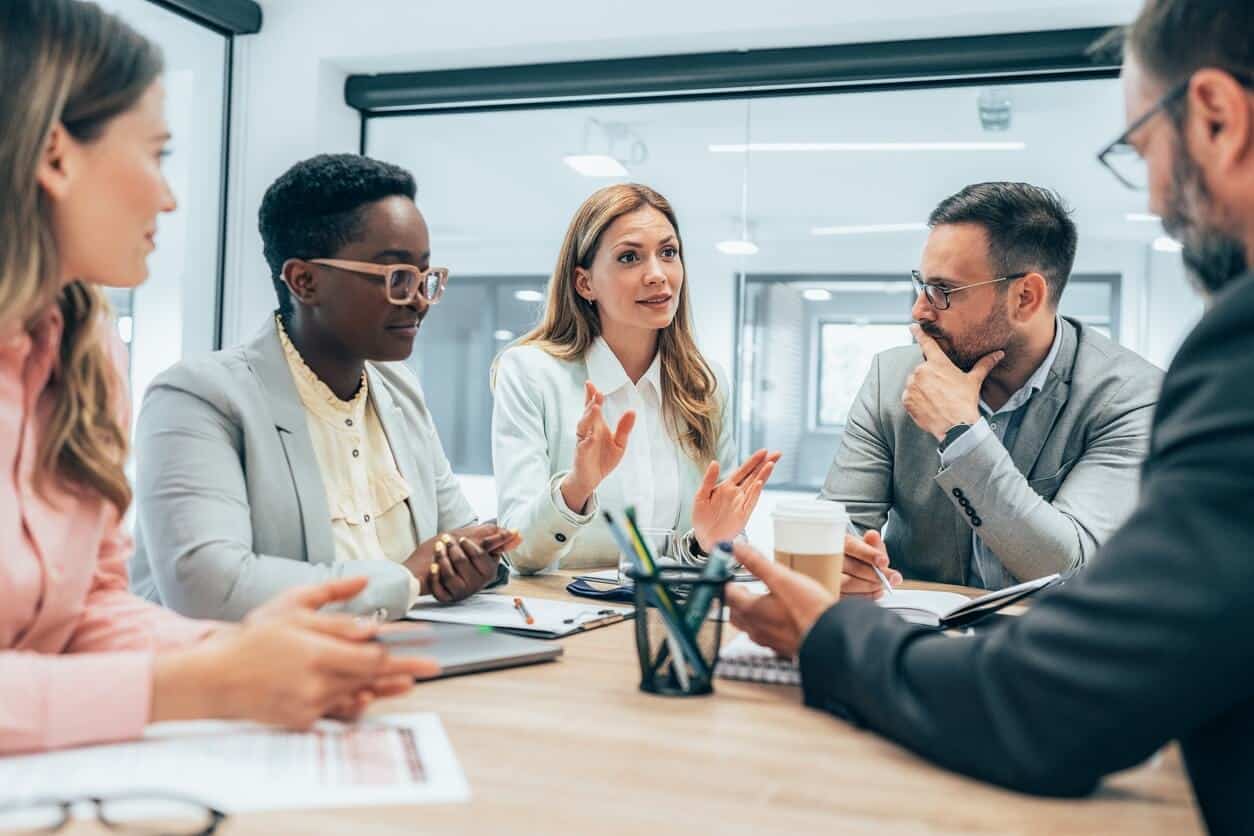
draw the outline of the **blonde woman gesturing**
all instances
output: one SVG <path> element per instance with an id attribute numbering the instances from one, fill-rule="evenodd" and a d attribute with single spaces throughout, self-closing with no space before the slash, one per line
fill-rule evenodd
<path id="1" fill-rule="evenodd" d="M 524 545 L 510 554 L 518 571 L 617 565 L 617 550 L 597 512 L 600 506 L 636 505 L 640 526 L 681 532 L 677 557 L 699 563 L 717 543 L 741 533 L 780 454 L 759 450 L 737 469 L 727 380 L 702 357 L 692 336 L 689 297 L 676 214 L 663 196 L 643 185 L 619 184 L 596 191 L 577 211 L 567 231 L 550 285 L 543 322 L 500 356 L 494 378 L 493 457 L 501 525 L 522 531 Z"/>

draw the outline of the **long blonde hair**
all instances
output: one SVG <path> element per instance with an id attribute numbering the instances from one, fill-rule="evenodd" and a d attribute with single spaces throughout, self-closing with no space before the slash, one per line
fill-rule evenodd
<path id="1" fill-rule="evenodd" d="M 31 326 L 57 304 L 65 321 L 51 382 L 52 409 L 42 430 L 36 468 L 36 485 L 43 491 L 55 477 L 66 488 L 97 493 L 124 514 L 132 498 L 124 470 L 128 435 L 115 414 L 124 384 L 117 374 L 105 334 L 110 321 L 108 304 L 100 288 L 76 280 L 64 286 L 48 198 L 35 178 L 38 165 L 54 126 L 59 123 L 80 143 L 97 139 L 110 119 L 130 109 L 162 71 L 158 49 L 124 23 L 93 4 L 71 0 L 5 0 L 0 6 L 0 142 L 0 337 Z"/>
<path id="2" fill-rule="evenodd" d="M 649 206 L 662 213 L 674 228 L 681 258 L 684 252 L 676 216 L 671 204 L 655 190 L 640 184 L 615 184 L 594 192 L 579 208 L 568 227 L 548 289 L 547 305 L 541 322 L 518 341 L 519 345 L 533 344 L 555 357 L 566 361 L 581 359 L 602 330 L 597 306 L 576 293 L 575 268 L 591 269 L 604 231 L 619 217 Z M 661 358 L 663 415 L 683 450 L 700 465 L 717 457 L 720 421 L 716 376 L 697 348 L 692 333 L 687 272 L 679 292 L 677 312 L 671 323 L 659 332 L 658 349 Z"/>

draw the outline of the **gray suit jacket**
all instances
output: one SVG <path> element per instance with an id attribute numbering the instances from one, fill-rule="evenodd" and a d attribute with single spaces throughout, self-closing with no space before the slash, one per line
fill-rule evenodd
<path id="1" fill-rule="evenodd" d="M 386 561 L 337 562 L 326 495 L 302 405 L 272 320 L 249 343 L 177 364 L 156 378 L 143 399 L 136 436 L 136 550 L 130 566 L 134 592 L 192 617 L 237 620 L 287 587 L 360 574 L 371 578 L 367 589 L 345 606 L 350 612 L 369 613 L 385 609 L 388 618 L 399 618 L 408 608 L 410 572 L 402 565 Z M 476 517 L 453 475 L 415 377 L 402 364 L 367 364 L 369 391 L 399 469 L 412 491 L 408 503 L 418 541 L 472 522 Z"/>
<path id="2" fill-rule="evenodd" d="M 935 438 L 916 426 L 900 401 L 908 375 L 923 359 L 917 345 L 879 353 L 850 412 L 842 443 L 820 496 L 845 503 L 855 528 L 883 530 L 892 564 L 908 578 L 958 584 L 969 583 L 973 529 L 1016 578 L 1025 580 L 1082 565 L 1131 512 L 1137 497 L 1138 470 L 1147 451 L 1152 415 L 1161 388 L 1162 372 L 1140 357 L 1073 319 L 1059 318 L 1063 341 L 1044 387 L 1028 403 L 1013 449 L 1008 452 L 994 435 L 942 471 Z"/>

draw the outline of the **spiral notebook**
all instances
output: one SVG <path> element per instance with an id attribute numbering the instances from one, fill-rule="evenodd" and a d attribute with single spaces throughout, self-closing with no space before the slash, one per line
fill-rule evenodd
<path id="1" fill-rule="evenodd" d="M 754 643 L 746 633 L 739 633 L 721 651 L 715 672 L 717 676 L 726 679 L 795 686 L 801 684 L 801 675 L 796 661 L 779 657 L 772 650 Z"/>

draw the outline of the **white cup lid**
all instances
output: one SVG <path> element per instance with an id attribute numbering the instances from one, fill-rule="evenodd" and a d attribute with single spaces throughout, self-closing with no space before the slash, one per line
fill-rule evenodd
<path id="1" fill-rule="evenodd" d="M 772 510 L 772 519 L 823 522 L 835 521 L 844 522 L 847 517 L 846 510 L 842 503 L 830 500 L 808 499 L 810 500 L 785 500 L 776 504 Z"/>

